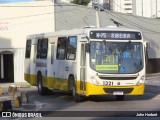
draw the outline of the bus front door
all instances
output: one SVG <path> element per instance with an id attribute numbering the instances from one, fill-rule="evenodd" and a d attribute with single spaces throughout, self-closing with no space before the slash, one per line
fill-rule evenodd
<path id="1" fill-rule="evenodd" d="M 33 85 L 37 85 L 36 78 L 36 57 L 37 49 L 37 45 L 32 45 L 31 48 L 32 53 L 31 51 L 30 67 L 30 83 Z"/>
<path id="2" fill-rule="evenodd" d="M 80 67 L 79 65 L 80 71 L 80 90 L 81 94 L 85 94 L 86 92 L 86 56 L 85 47 L 85 43 L 81 43 L 80 48 L 80 52 L 81 50 L 80 55 Z"/>

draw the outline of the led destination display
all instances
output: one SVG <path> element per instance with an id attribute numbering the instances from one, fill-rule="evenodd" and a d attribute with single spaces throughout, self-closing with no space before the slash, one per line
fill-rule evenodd
<path id="1" fill-rule="evenodd" d="M 122 31 L 91 31 L 90 34 L 90 38 L 93 39 L 105 39 L 120 40 L 141 40 L 142 36 L 141 38 L 141 33 L 140 32 L 136 32 Z"/>

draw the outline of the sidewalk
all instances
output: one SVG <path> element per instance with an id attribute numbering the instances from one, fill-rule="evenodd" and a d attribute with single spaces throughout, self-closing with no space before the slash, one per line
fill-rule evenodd
<path id="1" fill-rule="evenodd" d="M 33 87 L 35 86 L 31 86 L 29 83 L 25 82 L 17 82 L 15 83 L 0 83 L 0 87 L 3 88 L 7 88 L 11 85 L 14 85 L 18 87 L 19 88 L 28 88 Z"/>
<path id="2" fill-rule="evenodd" d="M 150 73 L 146 74 L 146 77 L 156 76 L 160 76 L 160 73 Z"/>

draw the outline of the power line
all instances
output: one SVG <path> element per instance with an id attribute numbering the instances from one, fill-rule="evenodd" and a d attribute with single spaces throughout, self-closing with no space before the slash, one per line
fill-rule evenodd
<path id="1" fill-rule="evenodd" d="M 156 24 L 148 22 L 136 17 L 136 16 L 133 15 L 133 17 L 134 17 L 139 20 L 150 24 L 156 25 L 160 25 L 160 24 Z M 118 4 L 113 0 L 114 4 L 116 4 L 119 8 L 123 10 L 127 13 L 129 13 Z"/>
<path id="2" fill-rule="evenodd" d="M 30 17 L 44 15 L 56 13 L 59 13 L 64 12 L 73 11 L 73 9 L 68 9 L 70 10 L 63 10 L 54 12 L 50 12 L 41 14 L 36 14 L 32 15 L 20 16 L 16 17 L 6 18 L 0 19 L 1 20 L 15 19 L 20 18 Z M 81 9 L 75 9 L 74 7 L 74 11 L 79 10 Z"/>
<path id="3" fill-rule="evenodd" d="M 107 13 L 114 17 L 119 19 L 129 24 L 133 25 L 133 26 L 141 29 L 147 31 L 151 33 L 154 33 L 159 34 L 160 32 L 154 31 L 143 26 L 137 24 L 131 21 L 126 19 L 121 16 L 117 17 L 117 14 L 116 16 L 112 14 L 109 12 L 108 11 L 108 10 L 103 9 L 102 5 L 101 8 L 102 9 Z"/>
<path id="4" fill-rule="evenodd" d="M 116 14 L 116 16 L 108 12 L 106 12 L 112 16 L 114 16 L 114 17 L 123 21 L 133 26 L 143 30 L 147 31 L 151 33 L 154 33 L 159 34 L 160 32 L 159 32 L 146 28 L 143 26 L 137 24 L 124 18 L 120 16 L 117 16 Z"/>
<path id="5" fill-rule="evenodd" d="M 104 9 L 105 12 L 116 18 L 120 19 L 125 22 L 139 28 L 152 33 L 160 33 L 160 32 L 154 31 L 150 29 L 146 28 L 143 26 L 141 26 L 133 22 L 126 19 L 121 16 L 117 17 L 119 16 L 116 16 L 105 10 Z M 49 14 L 58 13 L 71 11 L 73 11 L 71 12 L 76 11 L 81 9 L 76 9 L 75 8 L 68 10 L 64 10 L 53 12 L 46 13 L 40 14 L 31 15 L 23 16 L 9 18 L 5 18 L 1 19 L 0 20 L 13 19 L 22 18 L 34 16 L 44 15 Z M 82 7 L 86 9 L 90 9 L 91 8 L 84 7 L 86 6 L 74 5 L 65 5 L 67 6 L 71 6 Z M 92 10 L 92 8 L 89 13 L 88 16 L 89 16 Z M 60 4 L 63 6 L 64 6 L 64 4 Z M 86 17 L 85 15 L 84 19 Z M 58 6 L 60 5 L 55 5 Z M 103 9 L 102 7 L 101 9 Z"/>
<path id="6" fill-rule="evenodd" d="M 0 7 L 48 7 L 59 6 L 61 5 L 37 5 L 39 6 L 35 5 L 37 6 L 33 5 L 0 5 Z M 65 6 L 77 6 L 75 5 L 62 5 Z"/>

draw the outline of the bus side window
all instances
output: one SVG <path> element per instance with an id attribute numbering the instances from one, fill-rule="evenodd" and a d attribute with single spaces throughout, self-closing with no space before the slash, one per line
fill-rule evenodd
<path id="1" fill-rule="evenodd" d="M 26 49 L 25 58 L 30 58 L 31 52 L 31 40 L 27 40 L 26 43 Z"/>
<path id="2" fill-rule="evenodd" d="M 40 58 L 45 59 L 47 58 L 48 48 L 48 39 L 47 38 L 43 38 L 41 44 L 41 53 Z"/>
<path id="3" fill-rule="evenodd" d="M 40 58 L 41 50 L 41 39 L 38 39 L 37 50 L 37 57 L 35 58 Z"/>
<path id="4" fill-rule="evenodd" d="M 67 48 L 66 59 L 69 60 L 75 60 L 76 59 L 76 55 L 77 43 L 77 37 L 75 36 L 71 36 L 69 37 L 68 38 Z"/>
<path id="5" fill-rule="evenodd" d="M 55 63 L 54 62 L 54 44 L 52 44 L 51 47 L 51 64 Z"/>
<path id="6" fill-rule="evenodd" d="M 66 49 L 66 44 L 67 38 L 65 37 L 59 37 L 57 43 L 57 52 L 56 57 L 57 59 L 64 60 L 65 59 Z"/>

